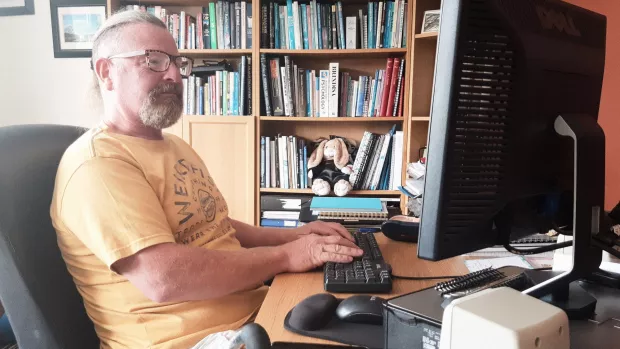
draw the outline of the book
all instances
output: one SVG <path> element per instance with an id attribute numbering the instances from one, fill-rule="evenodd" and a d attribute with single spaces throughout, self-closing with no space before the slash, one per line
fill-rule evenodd
<path id="1" fill-rule="evenodd" d="M 342 197 L 314 197 L 311 202 L 310 209 L 313 211 L 331 211 L 338 210 L 344 212 L 346 210 L 351 211 L 380 212 L 383 210 L 384 206 L 379 198 Z"/>

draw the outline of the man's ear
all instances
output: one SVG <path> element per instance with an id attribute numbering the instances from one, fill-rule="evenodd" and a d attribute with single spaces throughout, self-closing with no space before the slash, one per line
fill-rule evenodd
<path id="1" fill-rule="evenodd" d="M 104 89 L 109 91 L 113 90 L 114 85 L 113 83 L 113 79 L 111 75 L 111 60 L 104 58 L 98 58 L 94 65 L 94 69 L 96 74 Z"/>

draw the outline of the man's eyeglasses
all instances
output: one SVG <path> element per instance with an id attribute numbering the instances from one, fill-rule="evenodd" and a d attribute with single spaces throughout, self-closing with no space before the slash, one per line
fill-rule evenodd
<path id="1" fill-rule="evenodd" d="M 146 62 L 149 69 L 155 72 L 163 72 L 167 71 L 172 60 L 180 70 L 180 74 L 184 77 L 191 75 L 193 64 L 193 59 L 183 56 L 175 56 L 159 50 L 141 50 L 139 51 L 134 51 L 115 55 L 107 57 L 108 59 L 119 58 L 126 58 L 135 57 L 143 55 L 146 57 Z"/>

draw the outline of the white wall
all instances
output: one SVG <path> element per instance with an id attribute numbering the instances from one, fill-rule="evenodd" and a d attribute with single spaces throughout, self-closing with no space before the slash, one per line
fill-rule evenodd
<path id="1" fill-rule="evenodd" d="M 90 127 L 98 122 L 99 116 L 94 112 L 89 98 L 91 75 L 87 58 L 54 58 L 49 0 L 35 0 L 35 15 L 0 17 L 0 126 L 15 124 L 40 123 L 69 124 Z"/>

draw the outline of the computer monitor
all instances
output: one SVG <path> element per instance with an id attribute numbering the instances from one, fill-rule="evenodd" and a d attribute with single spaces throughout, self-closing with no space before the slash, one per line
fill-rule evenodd
<path id="1" fill-rule="evenodd" d="M 559 285 L 563 286 L 596 270 L 600 264 L 602 254 L 593 237 L 599 232 L 603 216 L 605 163 L 604 134 L 597 122 L 605 62 L 606 20 L 604 16 L 561 1 L 540 0 L 443 0 L 442 4 L 429 128 L 427 165 L 418 250 L 418 257 L 431 260 L 440 260 L 496 245 L 503 245 L 514 239 L 560 226 L 573 231 L 574 265 L 570 272 L 550 276 L 528 291 L 535 296 L 546 295 Z"/>

